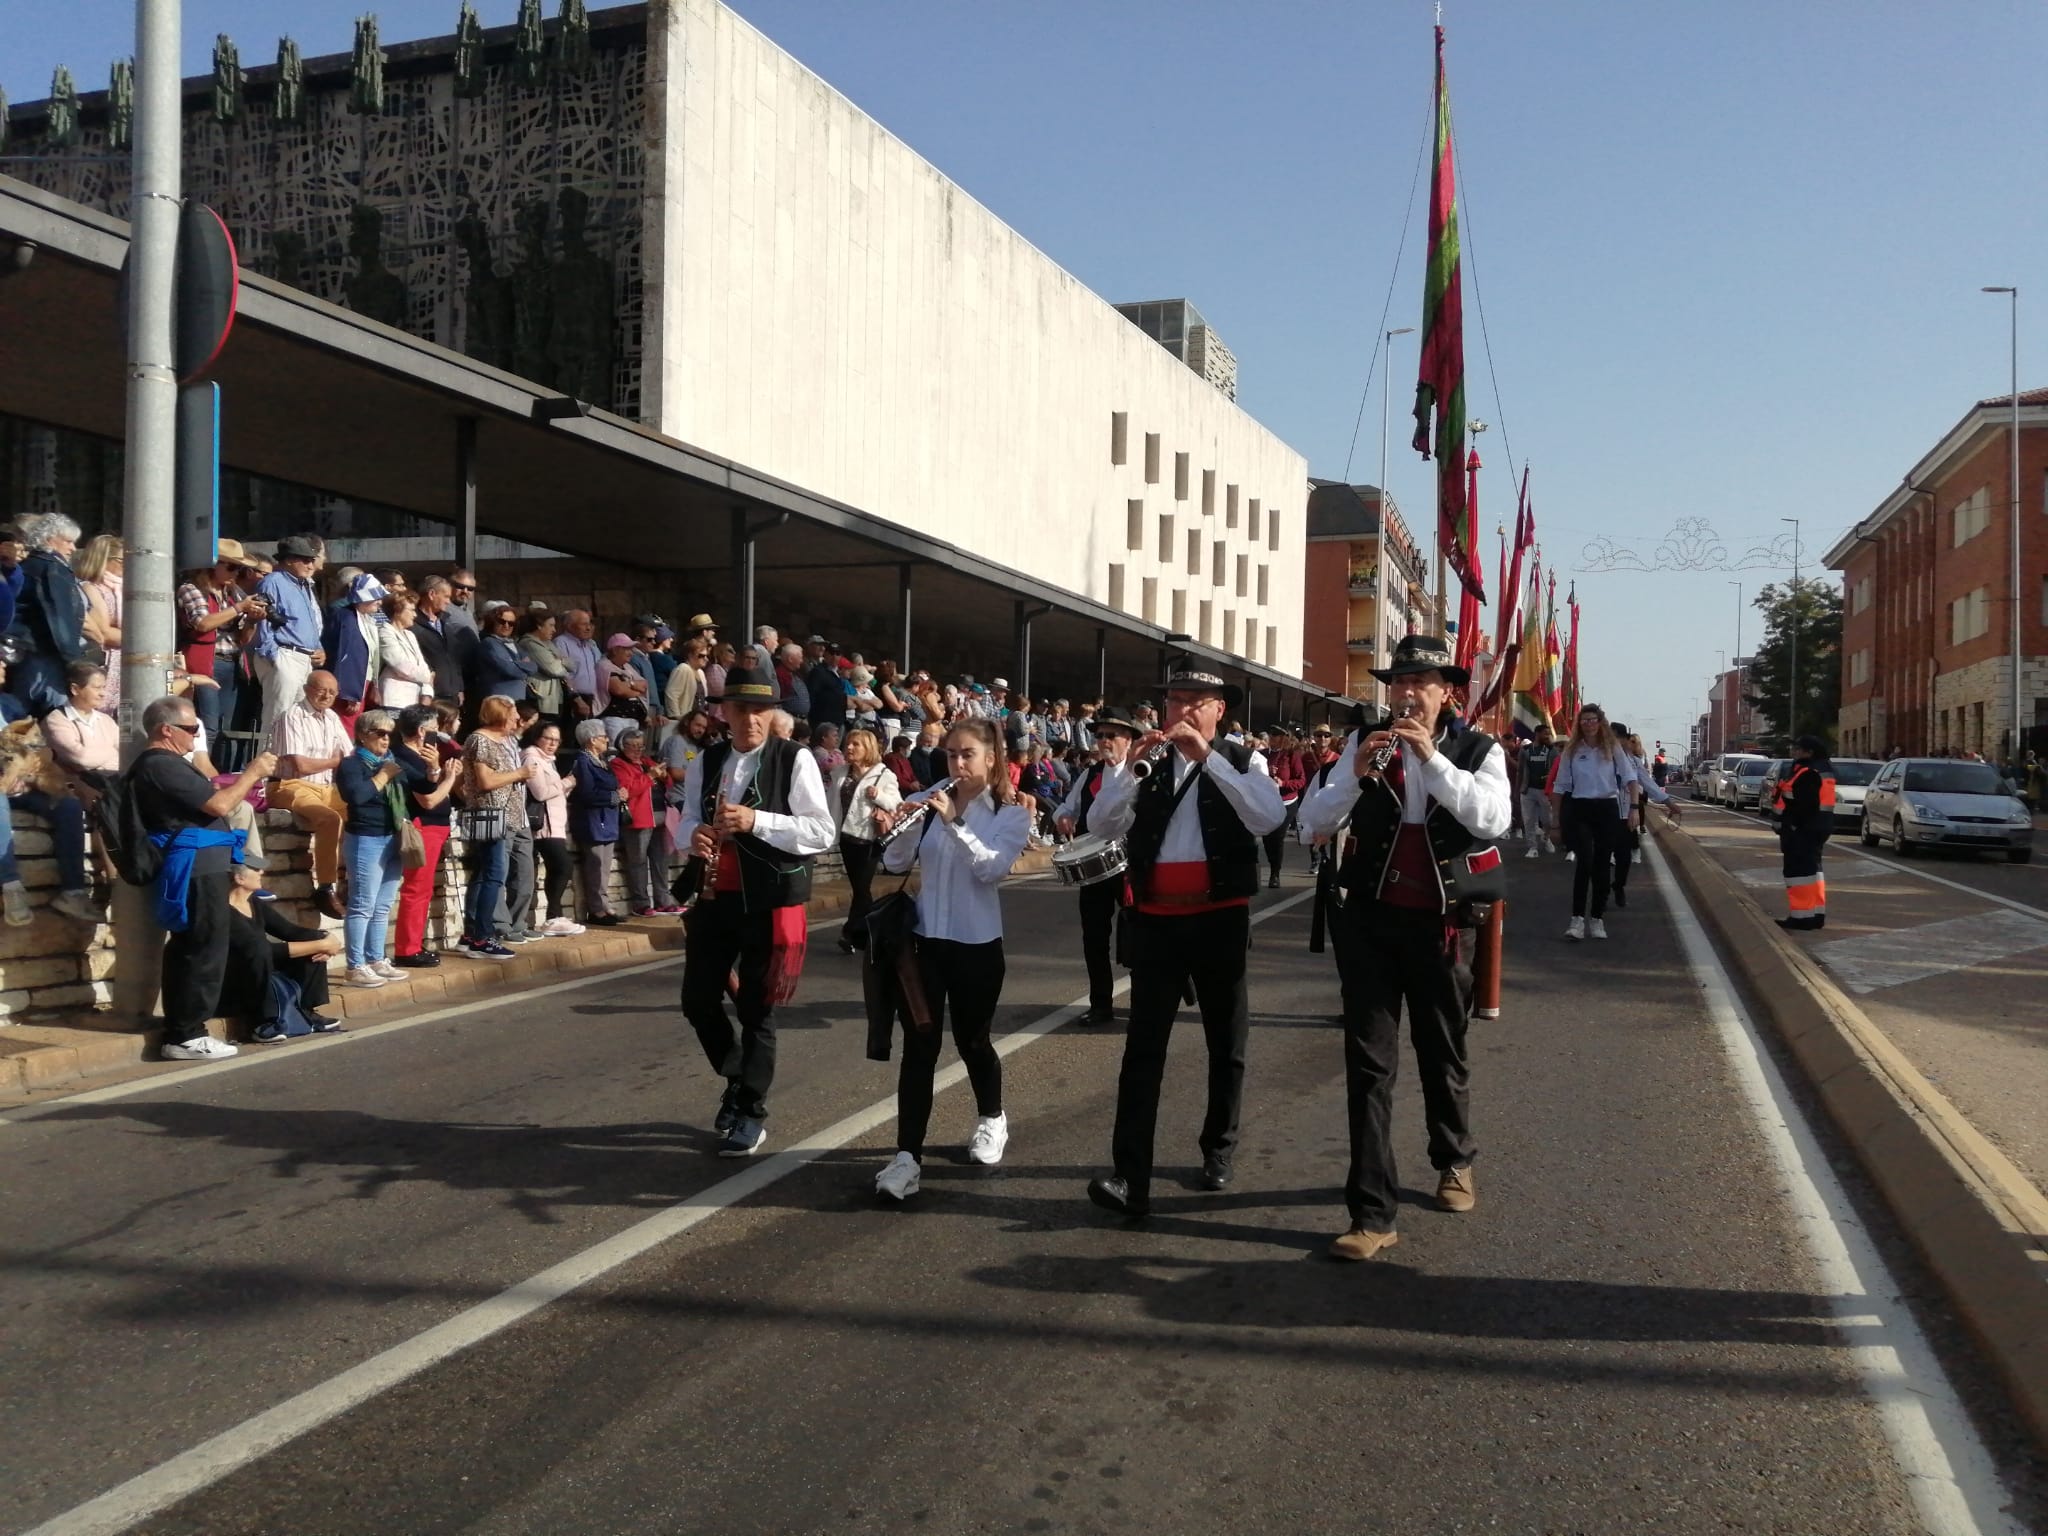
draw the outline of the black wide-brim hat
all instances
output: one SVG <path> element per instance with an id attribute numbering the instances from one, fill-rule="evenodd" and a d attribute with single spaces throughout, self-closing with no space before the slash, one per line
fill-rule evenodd
<path id="1" fill-rule="evenodd" d="M 1437 636 L 1408 635 L 1399 642 L 1395 650 L 1393 664 L 1383 669 L 1371 669 L 1371 675 L 1383 683 L 1391 683 L 1397 678 L 1432 671 L 1440 673 L 1446 682 L 1460 687 L 1470 683 L 1469 670 L 1456 665 L 1453 654 L 1445 640 Z"/>
<path id="2" fill-rule="evenodd" d="M 1241 688 L 1214 674 L 1184 670 L 1171 673 L 1160 686 L 1164 692 L 1183 691 L 1217 692 L 1223 699 L 1226 709 L 1236 710 L 1242 707 L 1244 694 Z"/>
<path id="3" fill-rule="evenodd" d="M 1145 734 L 1145 728 L 1133 720 L 1106 709 L 1095 713 L 1088 722 L 1091 731 L 1098 734 L 1104 730 L 1125 731 L 1134 741 Z"/>
<path id="4" fill-rule="evenodd" d="M 712 697 L 709 702 L 720 704 L 730 703 L 753 707 L 781 707 L 789 702 L 783 694 L 777 676 L 773 671 L 750 666 L 735 665 L 727 670 L 722 692 Z"/>

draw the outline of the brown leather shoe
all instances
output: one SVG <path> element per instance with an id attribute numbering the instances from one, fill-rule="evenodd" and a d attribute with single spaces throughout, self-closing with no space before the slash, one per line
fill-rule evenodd
<path id="1" fill-rule="evenodd" d="M 1395 1231 L 1374 1231 L 1362 1228 L 1354 1228 L 1332 1241 L 1328 1250 L 1333 1259 L 1358 1262 L 1373 1259 L 1387 1249 L 1398 1244 L 1399 1236 Z"/>
<path id="2" fill-rule="evenodd" d="M 1437 1193 L 1438 1205 L 1445 1211 L 1456 1213 L 1470 1212 L 1476 1206 L 1476 1190 L 1471 1165 L 1442 1170 Z"/>
<path id="3" fill-rule="evenodd" d="M 346 909 L 333 884 L 317 888 L 315 895 L 315 904 L 319 912 L 330 918 L 338 920 L 346 918 Z"/>

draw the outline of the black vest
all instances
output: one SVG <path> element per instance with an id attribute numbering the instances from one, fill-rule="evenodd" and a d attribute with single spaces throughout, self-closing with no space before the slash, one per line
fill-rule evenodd
<path id="1" fill-rule="evenodd" d="M 1088 835 L 1088 816 L 1099 791 L 1100 776 L 1103 771 L 1103 764 L 1090 764 L 1087 768 L 1083 779 L 1079 809 L 1076 819 L 1075 836 Z"/>
<path id="2" fill-rule="evenodd" d="M 1209 900 L 1220 901 L 1253 896 L 1259 888 L 1259 842 L 1245 826 L 1226 795 L 1205 773 L 1199 773 L 1193 788 L 1208 866 Z M 1164 758 L 1136 790 L 1133 825 L 1126 842 L 1133 888 L 1142 901 L 1174 810 L 1175 791 L 1172 755 Z M 1241 773 L 1249 770 L 1250 749 L 1219 737 L 1210 746 Z"/>
<path id="3" fill-rule="evenodd" d="M 788 854 L 749 833 L 727 839 L 720 856 L 737 858 L 740 872 L 740 899 L 743 912 L 752 912 L 806 903 L 810 894 L 813 856 Z M 741 802 L 759 811 L 788 815 L 790 789 L 800 748 L 792 741 L 771 735 L 763 745 L 755 774 Z M 732 750 L 730 741 L 720 741 L 706 750 L 702 758 L 700 821 L 707 826 L 713 824 L 720 783 Z"/>
<path id="4" fill-rule="evenodd" d="M 1505 897 L 1504 864 L 1496 846 L 1483 844 L 1450 813 L 1432 800 L 1422 823 L 1432 854 L 1445 911 L 1463 902 L 1493 902 Z M 1402 795 L 1385 778 L 1365 781 L 1349 820 L 1351 832 L 1336 880 L 1353 899 L 1377 899 L 1392 857 L 1403 814 Z M 1468 730 L 1438 738 L 1437 748 L 1455 768 L 1475 773 L 1495 746 L 1494 738 L 1480 731 Z M 1472 869 L 1474 859 L 1488 867 Z"/>

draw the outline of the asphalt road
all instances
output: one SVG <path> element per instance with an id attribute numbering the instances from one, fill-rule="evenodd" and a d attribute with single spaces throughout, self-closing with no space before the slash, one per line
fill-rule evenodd
<path id="1" fill-rule="evenodd" d="M 1458 1218 L 1428 1208 L 1418 1098 L 1404 1082 L 1398 1139 L 1412 1196 L 1388 1262 L 1344 1267 L 1321 1256 L 1340 1229 L 1345 1136 L 1330 960 L 1305 953 L 1308 907 L 1297 901 L 1254 930 L 1254 1028 L 1238 1183 L 1221 1196 L 1196 1191 L 1200 1031 L 1184 1021 L 1167 1080 L 1153 1221 L 1131 1229 L 1086 1205 L 1083 1182 L 1105 1164 L 1121 1032 L 1062 1027 L 1027 1039 L 1005 1062 L 1013 1141 L 999 1170 L 964 1161 L 973 1104 L 957 1085 L 940 1095 L 923 1194 L 907 1209 L 878 1206 L 870 1182 L 888 1148 L 893 1069 L 864 1061 L 853 966 L 815 948 L 802 1003 L 787 1012 L 767 1163 L 710 1158 L 711 1081 L 674 1009 L 674 966 L 233 1071 L 204 1069 L 46 1108 L 1 1126 L 0 1527 L 223 1533 L 1133 1531 L 1900 1532 L 1924 1528 L 1858 1353 L 1893 1336 L 1901 1314 L 1884 1281 L 1845 1315 L 1814 1268 L 1797 1214 L 1646 870 L 1605 946 L 1562 944 L 1566 866 L 1517 864 L 1506 1018 L 1475 1027 L 1479 1210 Z M 1008 889 L 1009 969 L 999 1030 L 1030 1030 L 1082 991 L 1071 895 L 1041 880 Z M 627 1232 L 637 1254 L 557 1299 L 557 1280 L 503 1292 Z M 440 1359 L 427 1329 L 466 1327 L 484 1302 L 525 1315 Z M 374 1359 L 427 1362 L 331 1407 Z M 135 1499 L 66 1523 L 63 1514 L 137 1477 Z M 168 1463 L 189 1492 L 165 1503 L 146 1479 Z M 279 1404 L 319 1422 L 289 1438 Z M 792 1160 L 800 1139 L 847 1144 Z"/>

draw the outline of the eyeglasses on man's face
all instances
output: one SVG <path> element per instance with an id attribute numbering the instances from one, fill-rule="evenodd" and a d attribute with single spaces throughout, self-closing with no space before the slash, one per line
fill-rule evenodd
<path id="1" fill-rule="evenodd" d="M 451 589 L 456 592 L 474 592 L 476 588 L 475 584 L 451 583 Z"/>

